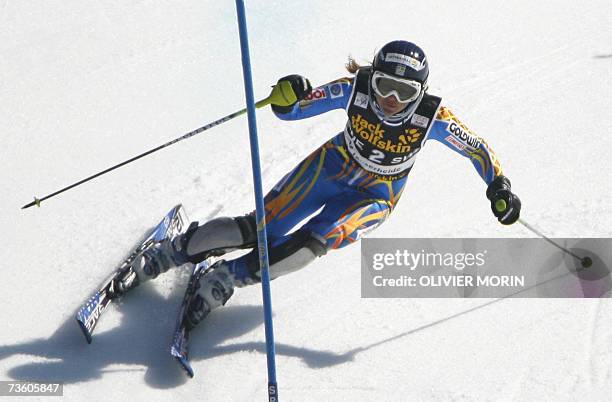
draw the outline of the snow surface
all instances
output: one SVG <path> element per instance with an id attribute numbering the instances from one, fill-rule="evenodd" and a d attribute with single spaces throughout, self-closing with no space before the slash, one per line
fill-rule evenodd
<path id="1" fill-rule="evenodd" d="M 246 118 L 239 118 L 43 203 L 42 209 L 19 210 L 22 205 L 230 113 L 244 106 L 235 6 L 233 1 L 5 1 L 0 1 L 0 94 L 1 228 L 0 380 L 57 380 L 65 382 L 64 399 L 70 401 L 265 400 L 267 379 L 260 287 L 240 288 L 226 307 L 214 312 L 194 334 L 191 353 L 197 376 L 190 381 L 166 353 L 187 273 L 176 270 L 139 289 L 104 315 L 91 346 L 86 344 L 73 318 L 76 308 L 103 280 L 132 244 L 174 204 L 182 201 L 193 220 L 246 213 L 253 205 Z M 406 38 L 423 45 L 431 64 L 431 92 L 444 96 L 444 103 L 493 146 L 524 205 L 524 219 L 554 237 L 612 237 L 610 160 L 612 145 L 612 12 L 609 0 L 475 1 L 316 1 L 300 2 L 250 1 L 247 6 L 256 97 L 265 97 L 279 76 L 300 72 L 319 85 L 344 75 L 343 66 L 349 53 L 361 61 L 370 60 L 376 48 L 392 39 Z M 609 299 L 360 299 L 359 245 L 332 253 L 303 270 L 272 282 L 280 398 L 293 401 L 445 400 L 610 400 L 612 389 L 612 304 Z M 437 143 L 423 149 L 399 206 L 387 222 L 371 235 L 377 237 L 533 237 L 519 225 L 503 227 L 491 217 L 483 183 L 466 161 Z M 342 129 L 345 117 L 341 110 L 300 122 L 279 122 L 268 109 L 258 112 L 265 189 L 317 146 Z"/>

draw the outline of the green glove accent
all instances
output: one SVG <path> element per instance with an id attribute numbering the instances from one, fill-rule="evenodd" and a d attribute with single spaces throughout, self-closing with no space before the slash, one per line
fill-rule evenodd
<path id="1" fill-rule="evenodd" d="M 297 97 L 289 81 L 281 81 L 273 87 L 272 91 L 267 99 L 271 104 L 279 106 L 291 106 L 297 102 Z"/>
<path id="2" fill-rule="evenodd" d="M 500 199 L 495 202 L 495 207 L 498 212 L 504 212 L 507 208 L 507 204 L 505 200 L 501 199 Z"/>

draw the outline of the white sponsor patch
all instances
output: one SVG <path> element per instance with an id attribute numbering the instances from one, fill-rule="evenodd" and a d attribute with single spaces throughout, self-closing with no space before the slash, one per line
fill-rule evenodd
<path id="1" fill-rule="evenodd" d="M 407 55 L 400 54 L 394 53 L 388 53 L 385 58 L 385 62 L 391 62 L 403 64 L 411 68 L 416 71 L 419 71 L 423 69 L 425 65 L 425 58 L 422 62 L 414 58 Z"/>
<path id="2" fill-rule="evenodd" d="M 356 106 L 366 109 L 368 106 L 369 99 L 368 95 L 360 92 L 357 92 L 354 102 Z"/>
<path id="3" fill-rule="evenodd" d="M 416 114 L 414 114 L 411 119 L 411 123 L 415 125 L 426 129 L 429 123 L 430 119 L 424 116 Z"/>
<path id="4" fill-rule="evenodd" d="M 456 148 L 461 151 L 465 149 L 465 147 L 466 146 L 452 136 L 454 135 L 450 135 L 446 137 L 445 140 Z"/>

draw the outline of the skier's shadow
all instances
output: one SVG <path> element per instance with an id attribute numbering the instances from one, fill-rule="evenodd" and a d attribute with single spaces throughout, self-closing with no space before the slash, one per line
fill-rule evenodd
<path id="1" fill-rule="evenodd" d="M 105 324 L 112 320 L 103 318 L 91 346 L 86 343 L 74 319 L 70 317 L 50 338 L 0 347 L 0 360 L 19 354 L 37 356 L 39 361 L 16 366 L 8 370 L 8 375 L 15 380 L 61 381 L 68 384 L 99 378 L 109 371 L 145 371 L 145 381 L 154 388 L 170 388 L 178 386 L 188 381 L 187 377 L 167 352 L 181 296 L 178 289 L 168 298 L 163 297 L 151 286 L 143 286 L 133 291 L 115 311 L 108 311 L 106 315 L 122 314 L 121 321 L 117 327 L 105 330 Z M 205 365 L 199 365 L 199 361 L 244 351 L 256 351 L 263 354 L 266 350 L 264 342 L 231 343 L 231 339 L 239 337 L 262 325 L 263 315 L 261 306 L 233 306 L 229 305 L 213 312 L 202 325 L 193 332 L 190 358 L 194 362 L 197 375 L 205 374 Z M 277 354 L 298 358 L 311 368 L 329 367 L 351 361 L 358 354 L 473 312 L 512 297 L 520 297 L 521 293 L 531 289 L 525 289 L 510 295 L 493 300 L 385 339 L 341 353 L 304 348 L 280 343 L 275 344 Z M 536 284 L 549 297 L 559 297 L 557 293 L 553 294 L 543 286 L 577 275 L 586 297 L 609 297 L 612 286 L 610 278 L 610 267 L 597 254 L 589 254 L 593 259 L 593 268 L 579 274 L 569 271 Z M 545 273 L 559 266 L 568 257 L 556 252 L 541 268 L 541 272 Z M 584 282 L 600 284 L 596 289 Z M 568 289 L 557 284 L 552 289 Z M 134 366 L 116 369 L 117 365 Z M 570 259 L 568 265 L 576 262 Z M 53 360 L 39 362 L 44 359 Z"/>
<path id="2" fill-rule="evenodd" d="M 75 320 L 71 317 L 48 338 L 12 345 L 0 346 L 0 361 L 16 354 L 36 356 L 36 362 L 16 365 L 6 372 L 13 380 L 45 381 L 59 381 L 69 384 L 100 378 L 106 373 L 116 371 L 144 371 L 145 381 L 154 388 L 170 388 L 178 386 L 188 381 L 187 376 L 168 353 L 170 341 L 181 296 L 177 294 L 166 299 L 150 286 L 144 286 L 133 291 L 121 305 L 106 312 L 100 323 L 91 345 L 87 344 Z M 190 358 L 195 365 L 196 373 L 202 370 L 199 361 L 243 351 L 258 351 L 265 354 L 265 342 L 254 342 L 227 344 L 231 340 L 255 329 L 263 324 L 263 309 L 259 306 L 232 306 L 228 305 L 212 313 L 201 327 L 193 331 L 190 350 Z M 350 360 L 351 356 L 276 343 L 277 354 L 301 358 L 309 367 L 319 367 L 337 364 Z M 119 325 L 111 329 L 105 329 L 113 314 L 122 314 Z"/>

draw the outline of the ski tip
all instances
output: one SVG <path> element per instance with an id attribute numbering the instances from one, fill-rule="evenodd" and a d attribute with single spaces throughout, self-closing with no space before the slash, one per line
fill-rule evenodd
<path id="1" fill-rule="evenodd" d="M 186 359 L 182 357 L 177 357 L 177 359 L 181 365 L 181 366 L 185 371 L 189 378 L 194 378 L 194 371 L 187 359 Z"/>
<path id="2" fill-rule="evenodd" d="M 90 344 L 92 343 L 92 336 L 91 334 L 86 328 L 82 321 L 80 321 L 77 317 L 76 319 L 77 323 L 78 323 L 81 330 L 86 339 L 87 343 Z"/>
<path id="3" fill-rule="evenodd" d="M 194 378 L 194 373 L 193 369 L 189 368 L 190 369 L 185 368 L 186 371 L 189 378 Z"/>
<path id="4" fill-rule="evenodd" d="M 189 377 L 192 378 L 194 377 L 194 371 L 186 354 L 181 352 L 174 344 L 170 351 L 171 355 L 176 359 Z"/>

